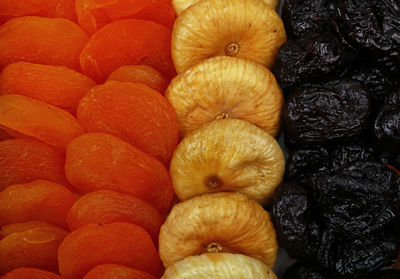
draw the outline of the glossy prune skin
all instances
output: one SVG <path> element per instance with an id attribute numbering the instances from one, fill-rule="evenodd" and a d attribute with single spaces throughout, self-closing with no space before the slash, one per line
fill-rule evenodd
<path id="1" fill-rule="evenodd" d="M 322 34 L 312 33 L 298 39 L 287 41 L 280 49 L 275 61 L 273 72 L 274 72 L 280 85 L 284 88 L 298 84 L 314 81 L 331 74 L 338 75 L 348 63 L 352 54 L 351 49 L 345 44 L 333 33 Z"/>
<path id="2" fill-rule="evenodd" d="M 359 145 L 337 145 L 331 153 L 331 164 L 334 169 L 346 166 L 354 162 L 361 161 L 370 161 L 374 160 L 376 156 L 375 151 L 372 147 L 370 147 Z"/>
<path id="3" fill-rule="evenodd" d="M 282 18 L 285 24 L 285 28 L 289 36 L 301 37 L 302 36 L 309 33 L 322 33 L 327 30 L 331 30 L 333 28 L 332 24 L 333 20 L 332 19 L 335 12 L 335 8 L 333 1 L 327 0 L 285 0 L 282 9 Z"/>
<path id="4" fill-rule="evenodd" d="M 383 145 L 393 154 L 400 154 L 400 87 L 398 90 L 387 96 L 385 102 L 381 108 L 375 121 L 374 126 L 374 133 L 375 135 L 381 143 Z"/>
<path id="5" fill-rule="evenodd" d="M 307 263 L 300 262 L 296 262 L 296 263 L 287 268 L 284 275 L 283 279 L 333 279 L 332 277 L 328 275 L 326 271 L 319 268 L 315 265 L 314 265 Z"/>
<path id="6" fill-rule="evenodd" d="M 313 173 L 320 172 L 326 170 L 330 167 L 330 159 L 329 154 L 327 149 L 323 147 L 311 147 L 295 150 L 297 151 L 290 152 L 286 165 L 285 175 L 288 180 L 297 180 L 295 181 L 306 179 Z"/>
<path id="7" fill-rule="evenodd" d="M 299 88 L 296 91 L 289 99 L 283 113 L 286 131 L 289 137 L 301 144 L 322 144 L 338 140 L 347 141 L 352 137 L 359 135 L 367 128 L 369 118 L 370 106 L 370 100 L 368 91 L 357 81 L 345 79 L 340 79 L 321 84 L 317 84 Z"/>

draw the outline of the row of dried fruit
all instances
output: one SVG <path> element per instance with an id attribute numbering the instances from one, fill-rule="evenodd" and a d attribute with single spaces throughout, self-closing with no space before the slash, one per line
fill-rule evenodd
<path id="1" fill-rule="evenodd" d="M 5 278 L 98 278 L 112 274 L 122 274 L 136 278 L 154 279 L 162 273 L 161 262 L 157 251 L 159 230 L 173 198 L 173 189 L 167 167 L 179 139 L 174 109 L 162 95 L 171 77 L 175 75 L 170 52 L 171 31 L 156 21 L 171 27 L 175 17 L 170 1 L 112 1 L 72 0 L 58 1 L 48 0 L 43 1 L 23 1 L 16 6 L 15 0 L 0 2 L 1 20 L 5 22 L 0 28 L 0 124 L 1 130 L 0 155 L 0 274 Z"/>
<path id="2" fill-rule="evenodd" d="M 262 207 L 270 202 L 275 189 L 282 182 L 284 170 L 284 155 L 274 137 L 279 130 L 283 96 L 274 76 L 267 68 L 271 66 L 278 50 L 286 39 L 283 23 L 275 10 L 277 2 L 254 0 L 203 0 L 195 1 L 178 16 L 172 32 L 172 57 L 178 73 L 166 90 L 166 97 L 177 113 L 179 135 L 182 139 L 173 155 L 170 166 L 170 172 L 175 193 L 182 202 L 175 205 L 160 230 L 159 243 L 160 257 L 166 269 L 163 278 L 276 278 L 272 268 L 276 262 L 278 248 L 275 231 L 269 214 Z M 174 1 L 178 10 L 183 1 Z"/>
<path id="3" fill-rule="evenodd" d="M 289 154 L 286 171 L 286 182 L 277 189 L 272 208 L 272 213 L 280 243 L 298 262 L 288 269 L 285 278 L 400 278 L 400 271 L 389 270 L 400 250 L 400 80 L 400 6 L 398 1 L 392 0 L 335 1 L 317 0 L 296 1 L 286 0 L 282 12 L 289 39 L 278 54 L 274 70 L 287 98 L 284 114 L 285 140 Z"/>

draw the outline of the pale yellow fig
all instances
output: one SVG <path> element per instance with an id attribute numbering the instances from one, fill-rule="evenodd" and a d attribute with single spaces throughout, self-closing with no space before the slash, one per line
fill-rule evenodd
<path id="1" fill-rule="evenodd" d="M 184 200 L 207 193 L 234 191 L 244 194 L 262 204 L 268 203 L 272 196 L 276 187 L 282 182 L 284 171 L 284 155 L 277 141 L 265 131 L 245 121 L 236 119 L 216 120 L 189 134 L 182 140 L 175 151 L 170 164 L 170 172 L 175 192 L 179 199 Z"/>
<path id="2" fill-rule="evenodd" d="M 175 11 L 177 15 L 181 14 L 183 11 L 192 5 L 200 1 L 198 0 L 172 0 L 172 4 Z M 261 0 L 259 1 L 264 1 L 268 6 L 274 9 L 277 9 L 279 2 L 278 0 Z"/>
<path id="3" fill-rule="evenodd" d="M 207 279 L 211 278 L 216 279 L 278 279 L 271 269 L 262 262 L 254 258 L 239 254 L 221 253 L 216 254 L 212 253 L 206 253 L 199 256 L 191 256 L 186 258 L 181 261 L 177 262 L 168 268 L 161 279 Z"/>
<path id="4" fill-rule="evenodd" d="M 230 56 L 250 59 L 269 68 L 273 65 L 276 56 L 280 47 L 286 40 L 286 35 L 283 22 L 275 10 L 267 6 L 263 1 L 257 0 L 202 0 L 188 8 L 179 16 L 175 22 L 172 33 L 171 49 L 173 61 L 178 74 L 205 59 L 215 56 Z"/>
<path id="5" fill-rule="evenodd" d="M 280 124 L 281 111 L 284 101 L 282 91 L 272 73 L 265 67 L 246 59 L 241 59 L 224 56 L 220 56 L 204 60 L 175 77 L 166 91 L 166 97 L 176 111 L 180 136 L 184 137 L 187 133 L 197 129 L 207 123 L 219 118 L 226 118 L 241 119 L 251 122 L 274 136 L 278 133 Z"/>
<path id="6" fill-rule="evenodd" d="M 276 233 L 268 213 L 256 202 L 239 193 L 229 193 L 225 192 L 199 196 L 175 205 L 167 219 L 161 228 L 159 238 L 159 253 L 164 266 L 167 267 L 189 256 L 200 255 L 204 253 L 229 253 L 246 255 L 260 260 L 271 268 L 276 260 L 278 247 L 276 237 Z"/>

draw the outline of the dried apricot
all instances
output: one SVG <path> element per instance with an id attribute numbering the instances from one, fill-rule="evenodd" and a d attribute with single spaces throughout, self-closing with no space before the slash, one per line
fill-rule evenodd
<path id="1" fill-rule="evenodd" d="M 48 144 L 61 148 L 65 148 L 72 139 L 84 133 L 83 129 L 79 124 L 76 118 L 66 111 L 57 107 L 20 95 L 9 94 L 9 95 L 0 95 L 0 125 L 26 135 L 37 138 Z"/>
<path id="2" fill-rule="evenodd" d="M 144 20 L 127 19 L 115 21 L 105 26 L 93 35 L 82 51 L 80 57 L 80 62 L 83 72 L 95 80 L 100 82 L 104 81 L 111 72 L 121 66 L 141 64 L 151 66 L 168 78 L 170 78 L 176 74 L 171 57 L 171 31 L 164 26 L 156 23 Z"/>
<path id="3" fill-rule="evenodd" d="M 107 80 L 114 80 L 124 82 L 142 83 L 150 87 L 163 95 L 168 85 L 168 81 L 163 75 L 153 68 L 149 66 L 145 65 L 131 65 L 129 66 L 124 66 L 120 67 L 115 70 L 109 75 Z"/>
<path id="4" fill-rule="evenodd" d="M 47 271 L 35 268 L 19 268 L 13 270 L 1 277 L 3 279 L 64 279 L 60 275 Z"/>
<path id="5" fill-rule="evenodd" d="M 90 192 L 101 189 L 107 189 L 128 194 L 144 200 L 148 202 L 155 207 L 162 213 L 166 212 L 170 206 L 173 196 L 173 192 L 172 183 L 167 169 L 157 160 L 126 142 L 112 135 L 100 133 L 87 133 L 73 140 L 70 144 L 67 149 L 65 170 L 67 178 L 71 184 L 84 193 Z"/>
<path id="6" fill-rule="evenodd" d="M 76 200 L 75 195 L 65 187 L 59 184 L 44 180 L 38 180 L 28 183 L 9 186 L 0 193 L 0 226 L 13 223 L 22 222 L 26 222 L 32 220 L 41 220 L 56 225 L 60 227 L 67 228 L 66 219 L 69 210 Z"/>
<path id="7" fill-rule="evenodd" d="M 32 16 L 18 17 L 10 20 L 0 27 L 0 68 L 14 62 L 23 61 L 42 64 L 57 65 L 65 66 L 76 70 L 80 70 L 79 61 L 79 56 L 83 47 L 88 40 L 87 34 L 76 24 L 64 18 L 48 18 Z"/>
<path id="8" fill-rule="evenodd" d="M 164 97 L 144 84 L 114 81 L 110 81 L 104 84 L 94 87 L 82 98 L 78 106 L 78 119 L 87 132 L 103 132 L 112 134 L 124 140 L 161 161 L 164 165 L 168 165 L 178 141 L 178 130 L 175 112 L 173 108 Z"/>
<path id="9" fill-rule="evenodd" d="M 163 25 L 171 29 L 175 18 L 175 12 L 171 4 L 165 1 L 158 0 L 154 1 L 142 0 L 110 0 L 106 1 L 102 0 L 76 0 L 76 10 L 78 18 L 78 22 L 83 29 L 89 34 L 91 35 L 101 28 L 103 26 L 116 20 L 130 18 L 150 20 Z"/>
<path id="10" fill-rule="evenodd" d="M 76 108 L 81 97 L 96 84 L 93 80 L 86 76 L 71 69 L 61 66 L 46 65 L 23 62 L 19 62 L 10 64 L 4 68 L 0 76 L 0 94 L 15 94 L 22 95 L 65 109 L 76 115 Z"/>
<path id="11" fill-rule="evenodd" d="M 0 274 L 8 272 L 16 268 L 25 267 L 33 267 L 48 270 L 54 272 L 58 272 L 57 251 L 59 246 L 62 241 L 69 233 L 56 226 L 48 224 L 44 222 L 34 221 L 35 222 L 21 223 L 17 223 L 4 226 L 0 232 Z"/>
<path id="12" fill-rule="evenodd" d="M 61 152 L 35 139 L 24 139 L 12 139 L 0 141 L 0 190 L 2 190 L 6 187 L 11 185 L 24 183 L 39 179 L 43 179 L 64 185 L 68 184 L 64 173 L 65 155 Z"/>
<path id="13" fill-rule="evenodd" d="M 71 20 L 75 20 L 76 17 L 75 12 L 75 5 L 74 0 L 25 0 L 21 1 L 9 0 L 2 0 L 0 3 L 0 24 L 12 18 L 31 15 L 49 17 L 62 17 Z"/>
<path id="14" fill-rule="evenodd" d="M 82 279 L 97 279 L 101 278 L 106 279 L 155 279 L 157 278 L 148 273 L 131 268 L 125 266 L 113 264 L 107 264 L 103 265 L 99 265 L 88 272 Z"/>
<path id="15" fill-rule="evenodd" d="M 60 246 L 58 254 L 59 264 L 59 268 L 61 275 L 69 279 L 81 278 L 93 268 L 99 265 L 110 263 L 121 264 L 133 268 L 148 272 L 152 274 L 157 274 L 160 266 L 160 259 L 151 239 L 144 229 L 133 224 L 121 222 L 107 224 L 89 224 L 73 232 L 67 236 Z"/>
<path id="16" fill-rule="evenodd" d="M 152 238 L 154 243 L 158 245 L 158 237 L 159 231 L 164 219 L 160 213 L 152 206 L 146 202 L 132 196 L 108 190 L 99 190 L 87 194 L 83 196 L 73 205 L 68 214 L 67 222 L 70 229 L 75 230 L 89 223 L 101 223 L 105 224 L 113 222 L 127 222 L 135 224 L 145 229 Z"/>

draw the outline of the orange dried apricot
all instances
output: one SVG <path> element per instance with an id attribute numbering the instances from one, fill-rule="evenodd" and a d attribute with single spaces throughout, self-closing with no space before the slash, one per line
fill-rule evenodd
<path id="1" fill-rule="evenodd" d="M 83 129 L 79 124 L 76 118 L 66 111 L 57 107 L 21 95 L 9 94 L 9 95 L 0 95 L 0 125 L 13 130 L 19 133 L 40 139 L 44 142 L 57 147 L 65 148 L 72 139 L 84 133 Z"/>
<path id="2" fill-rule="evenodd" d="M 164 165 L 168 165 L 178 141 L 178 130 L 175 112 L 173 108 L 164 97 L 144 84 L 114 81 L 110 81 L 104 84 L 94 87 L 82 98 L 78 106 L 78 119 L 87 132 L 103 132 L 112 134 L 124 140 L 161 161 Z"/>
<path id="3" fill-rule="evenodd" d="M 61 275 L 69 279 L 76 279 L 81 278 L 97 265 L 112 263 L 123 265 L 153 274 L 157 274 L 160 267 L 160 260 L 157 252 L 150 237 L 145 230 L 140 227 L 133 224 L 121 222 L 106 224 L 89 224 L 69 234 L 61 244 L 58 251 L 59 269 Z"/>
<path id="4" fill-rule="evenodd" d="M 102 0 L 76 0 L 76 10 L 78 18 L 78 22 L 83 29 L 90 35 L 94 33 L 103 26 L 116 20 L 130 18 L 150 20 L 163 25 L 171 29 L 175 19 L 175 12 L 170 3 L 159 0 L 152 1 L 144 0 L 110 0 L 106 1 Z"/>
<path id="5" fill-rule="evenodd" d="M 69 233 L 58 227 L 42 222 L 37 221 L 33 222 L 29 222 L 24 224 L 18 223 L 4 226 L 0 232 L 0 274 L 5 273 L 17 268 L 24 267 L 33 267 L 48 270 L 54 272 L 58 271 L 57 253 L 59 245 L 68 234 Z"/>
<path id="6" fill-rule="evenodd" d="M 82 279 L 100 279 L 98 278 L 107 279 L 157 279 L 154 276 L 146 272 L 141 271 L 128 267 L 122 265 L 110 264 L 106 264 L 104 265 L 100 265 L 90 270 Z"/>
<path id="7" fill-rule="evenodd" d="M 63 279 L 63 277 L 57 274 L 48 271 L 35 268 L 18 268 L 13 270 L 1 277 L 0 278 L 5 279 Z"/>
<path id="8" fill-rule="evenodd" d="M 169 79 L 176 74 L 171 57 L 171 31 L 164 26 L 150 21 L 130 19 L 115 21 L 105 26 L 93 35 L 83 49 L 80 56 L 80 63 L 84 73 L 99 82 L 104 81 L 112 71 L 122 66 L 129 65 L 143 64 L 153 67 Z"/>
<path id="9" fill-rule="evenodd" d="M 75 20 L 76 17 L 75 12 L 75 5 L 74 0 L 25 0 L 21 1 L 9 0 L 2 0 L 0 3 L 0 24 L 12 18 L 31 15 L 49 17 L 61 17 L 66 18 L 70 20 Z"/>
<path id="10" fill-rule="evenodd" d="M 152 206 L 156 207 L 161 213 L 165 213 L 169 209 L 173 196 L 173 191 L 171 179 L 166 168 L 157 160 L 126 142 L 112 135 L 100 133 L 88 133 L 74 139 L 67 148 L 65 169 L 67 178 L 71 184 L 84 193 L 102 189 L 107 189 L 131 195 L 149 202 Z"/>
<path id="11" fill-rule="evenodd" d="M 153 68 L 149 66 L 145 65 L 130 65 L 128 66 L 123 66 L 118 68 L 111 73 L 108 77 L 107 81 L 114 80 L 123 82 L 142 83 L 150 87 L 163 95 L 168 85 L 168 81 L 163 75 Z"/>
<path id="12" fill-rule="evenodd" d="M 158 237 L 161 225 L 164 221 L 164 219 L 160 213 L 152 206 L 146 202 L 132 196 L 108 190 L 99 190 L 87 194 L 83 196 L 73 205 L 68 214 L 67 221 L 68 225 L 71 230 L 75 230 L 89 223 L 100 223 L 105 224 L 115 222 L 127 222 L 135 224 L 145 229 L 152 238 L 156 246 L 158 245 Z"/>
<path id="13" fill-rule="evenodd" d="M 8 21 L 0 27 L 0 68 L 14 62 L 23 61 L 42 64 L 65 66 L 76 70 L 80 70 L 79 61 L 79 56 L 82 49 L 88 40 L 87 34 L 76 24 L 69 20 L 62 18 L 49 18 L 33 16 L 27 16 L 25 17 L 18 17 Z"/>
<path id="14" fill-rule="evenodd" d="M 24 183 L 39 179 L 43 179 L 64 185 L 68 184 L 64 173 L 65 155 L 61 152 L 35 139 L 22 138 L 20 139 L 12 139 L 0 141 L 0 190 L 2 190 L 6 187 L 11 185 Z"/>
<path id="15" fill-rule="evenodd" d="M 0 193 L 0 226 L 20 222 L 25 222 L 33 220 L 38 220 L 47 222 L 56 225 L 60 227 L 67 228 L 66 219 L 68 212 L 76 200 L 75 195 L 67 188 L 59 184 L 44 180 L 37 180 L 28 183 L 9 186 Z"/>
<path id="16" fill-rule="evenodd" d="M 57 66 L 36 64 L 25 62 L 18 62 L 10 64 L 4 68 L 0 76 L 0 94 L 15 94 L 22 95 L 65 109 L 75 115 L 76 113 L 76 108 L 81 97 L 96 84 L 93 80 L 86 76 L 73 70 L 63 66 Z"/>

